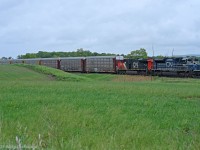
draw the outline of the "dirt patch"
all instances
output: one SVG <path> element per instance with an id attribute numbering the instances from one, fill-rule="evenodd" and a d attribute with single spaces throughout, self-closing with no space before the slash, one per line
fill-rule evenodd
<path id="1" fill-rule="evenodd" d="M 48 79 L 51 80 L 56 80 L 55 76 L 51 75 L 48 75 Z"/>
<path id="2" fill-rule="evenodd" d="M 187 96 L 189 97 L 185 97 L 185 99 L 193 101 L 198 101 L 196 100 L 200 101 L 200 96 Z"/>
<path id="3" fill-rule="evenodd" d="M 151 77 L 147 76 L 132 75 L 118 75 L 117 77 L 113 79 L 113 81 L 120 82 L 130 82 L 145 81 L 151 81 L 152 80 Z"/>

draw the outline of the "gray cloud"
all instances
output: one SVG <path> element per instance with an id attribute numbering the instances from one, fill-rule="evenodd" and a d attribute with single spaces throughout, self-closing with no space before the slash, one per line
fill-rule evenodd
<path id="1" fill-rule="evenodd" d="M 175 49 L 174 53 L 177 54 L 199 53 L 200 29 L 199 27 L 200 21 L 199 13 L 200 1 L 194 0 L 178 0 L 174 1 L 170 0 L 166 1 L 162 0 L 106 0 L 97 1 L 91 0 L 67 0 L 45 0 L 41 1 L 37 0 L 22 0 L 18 1 L 14 0 L 0 0 L 0 28 L 0 56 L 11 56 L 15 57 L 20 54 L 24 54 L 29 52 L 36 52 L 40 50 L 59 51 L 71 51 L 80 48 L 88 49 L 92 51 L 102 52 L 121 53 L 127 54 L 132 50 L 138 49 L 142 47 L 147 49 L 149 55 L 152 55 L 152 44 L 156 55 L 171 55 L 172 49 Z"/>

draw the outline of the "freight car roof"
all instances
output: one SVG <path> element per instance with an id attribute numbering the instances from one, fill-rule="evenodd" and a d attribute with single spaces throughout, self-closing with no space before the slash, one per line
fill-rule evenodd
<path id="1" fill-rule="evenodd" d="M 31 58 L 29 59 L 13 59 L 16 60 L 58 60 L 58 58 Z"/>
<path id="2" fill-rule="evenodd" d="M 71 59 L 69 60 L 74 59 L 86 59 L 86 57 L 61 57 L 58 59 L 63 60 L 68 60 Z"/>
<path id="3" fill-rule="evenodd" d="M 18 61 L 25 60 L 39 60 L 37 61 L 42 60 L 58 60 L 71 59 L 85 59 L 85 57 L 60 57 L 58 58 L 38 58 L 24 59 L 12 59 L 15 60 L 20 60 Z"/>
<path id="4" fill-rule="evenodd" d="M 115 58 L 117 56 L 87 56 L 89 57 L 85 57 L 88 58 Z"/>
<path id="5" fill-rule="evenodd" d="M 89 56 L 87 57 L 64 57 L 50 58 L 37 58 L 23 59 L 13 59 L 16 60 L 57 60 L 72 59 L 86 59 L 101 58 L 116 58 L 116 56 Z"/>

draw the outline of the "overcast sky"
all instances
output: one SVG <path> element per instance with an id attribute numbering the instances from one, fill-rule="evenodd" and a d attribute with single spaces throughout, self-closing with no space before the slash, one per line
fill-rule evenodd
<path id="1" fill-rule="evenodd" d="M 4 56 L 8 57 L 10 56 L 15 57 L 22 54 L 28 53 L 32 53 L 40 51 L 74 51 L 79 48 L 81 48 L 100 53 L 104 52 L 126 54 L 133 50 L 141 48 L 145 48 L 150 56 L 152 55 L 154 50 L 155 55 L 164 55 L 171 56 L 173 48 L 175 55 L 186 54 L 200 54 L 200 0 L 0 0 L 0 57 Z"/>

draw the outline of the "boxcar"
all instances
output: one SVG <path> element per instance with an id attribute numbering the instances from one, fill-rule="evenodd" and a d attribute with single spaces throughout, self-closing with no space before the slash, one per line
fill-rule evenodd
<path id="1" fill-rule="evenodd" d="M 55 68 L 59 69 L 59 59 L 57 58 L 41 58 L 39 61 L 39 65 L 43 65 L 49 67 Z"/>
<path id="2" fill-rule="evenodd" d="M 10 64 L 10 60 L 4 59 L 0 59 L 0 64 Z"/>
<path id="3" fill-rule="evenodd" d="M 65 58 L 61 58 L 60 61 L 60 69 L 64 71 L 75 72 L 85 72 L 85 58 L 83 57 L 67 57 Z"/>
<path id="4" fill-rule="evenodd" d="M 40 61 L 40 59 L 38 58 L 34 59 L 25 59 L 23 60 L 25 64 L 38 65 L 39 65 Z"/>
<path id="5" fill-rule="evenodd" d="M 24 63 L 24 60 L 22 59 L 13 59 L 12 61 L 11 59 L 11 64 L 20 64 Z"/>
<path id="6" fill-rule="evenodd" d="M 115 73 L 116 71 L 116 56 L 96 56 L 92 57 L 87 57 L 86 60 L 86 72 L 106 72 Z"/>

